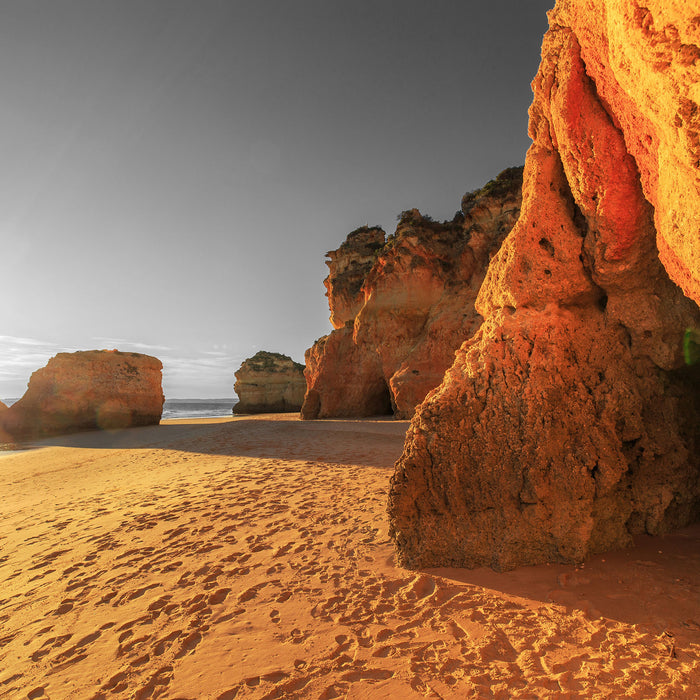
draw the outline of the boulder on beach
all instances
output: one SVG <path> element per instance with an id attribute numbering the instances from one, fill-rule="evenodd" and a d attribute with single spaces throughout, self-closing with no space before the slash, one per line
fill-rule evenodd
<path id="1" fill-rule="evenodd" d="M 306 386 L 304 375 L 304 366 L 294 361 L 288 356 L 276 352 L 260 351 L 253 356 L 245 360 L 235 374 L 236 380 L 234 388 L 240 400 L 233 408 L 233 414 L 243 414 L 294 412 L 299 411 L 302 405 Z"/>
<path id="2" fill-rule="evenodd" d="M 112 350 L 94 350 L 58 354 L 49 360 L 47 365 L 33 373 L 24 396 L 10 407 L 0 413 L 0 428 L 16 441 L 96 429 L 112 429 L 159 424 L 164 398 L 162 387 L 162 363 L 157 358 L 146 355 Z"/>

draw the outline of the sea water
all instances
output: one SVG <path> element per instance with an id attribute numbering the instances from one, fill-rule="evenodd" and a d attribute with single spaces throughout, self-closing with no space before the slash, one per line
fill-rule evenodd
<path id="1" fill-rule="evenodd" d="M 163 408 L 162 419 L 186 418 L 196 418 L 227 417 L 232 415 L 232 408 L 238 401 L 237 397 L 229 399 L 166 399 Z M 20 399 L 17 398 L 2 399 L 8 407 Z"/>
<path id="2" fill-rule="evenodd" d="M 232 416 L 232 408 L 239 400 L 231 398 L 232 399 L 166 399 L 163 408 L 162 419 L 226 417 Z"/>

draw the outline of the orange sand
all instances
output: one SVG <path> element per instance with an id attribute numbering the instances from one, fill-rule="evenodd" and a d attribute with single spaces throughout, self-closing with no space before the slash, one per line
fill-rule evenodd
<path id="1" fill-rule="evenodd" d="M 266 698 L 687 698 L 700 696 L 700 527 L 660 539 L 643 538 L 635 549 L 594 558 L 583 566 L 535 566 L 500 575 L 488 570 L 444 570 L 418 573 L 396 568 L 384 513 L 391 466 L 401 452 L 406 422 L 370 421 L 299 422 L 296 417 L 276 416 L 169 422 L 157 427 L 56 439 L 39 448 L 0 456 L 0 698 L 195 698 L 199 699 Z"/>

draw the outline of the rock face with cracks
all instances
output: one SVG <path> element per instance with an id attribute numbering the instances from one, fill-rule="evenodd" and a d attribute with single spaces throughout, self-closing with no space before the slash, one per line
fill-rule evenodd
<path id="1" fill-rule="evenodd" d="M 0 413 L 0 427 L 7 437 L 17 441 L 55 435 L 98 429 L 113 429 L 158 424 L 161 417 L 164 398 L 162 387 L 162 363 L 157 358 L 137 353 L 101 350 L 61 353 L 50 359 L 47 365 L 32 374 L 25 395 L 18 401 Z"/>
<path id="2" fill-rule="evenodd" d="M 306 385 L 303 373 L 304 366 L 295 362 L 289 357 L 282 354 L 264 351 L 260 351 L 252 357 L 245 360 L 235 374 L 236 380 L 234 388 L 239 397 L 239 403 L 233 407 L 233 412 L 237 414 L 292 412 L 299 411 L 303 402 Z"/>
<path id="3" fill-rule="evenodd" d="M 556 3 L 544 41 L 530 115 L 531 146 L 526 159 L 521 217 L 492 262 L 475 307 L 486 319 L 474 337 L 463 344 L 442 383 L 419 407 L 392 480 L 389 499 L 390 526 L 400 560 L 405 566 L 491 566 L 499 570 L 547 561 L 580 562 L 589 554 L 625 546 L 636 533 L 659 534 L 697 519 L 700 514 L 700 379 L 697 368 L 684 365 L 682 344 L 686 329 L 700 326 L 700 310 L 681 290 L 697 301 L 699 174 L 690 106 L 676 119 L 698 84 L 698 21 L 683 3 L 593 1 Z"/>
<path id="4" fill-rule="evenodd" d="M 394 413 L 397 418 L 408 418 L 430 390 L 437 386 L 453 361 L 456 348 L 478 328 L 481 320 L 473 305 L 489 261 L 513 225 L 519 213 L 522 168 L 510 168 L 480 190 L 464 195 L 462 210 L 452 221 L 438 223 L 414 209 L 403 212 L 395 233 L 379 248 L 378 229 L 361 229 L 352 233 L 339 249 L 329 253 L 331 274 L 326 281 L 332 320 L 337 329 L 319 341 L 306 353 L 307 392 L 302 412 L 302 418 L 323 418 Z M 377 237 L 366 240 L 370 232 Z"/>

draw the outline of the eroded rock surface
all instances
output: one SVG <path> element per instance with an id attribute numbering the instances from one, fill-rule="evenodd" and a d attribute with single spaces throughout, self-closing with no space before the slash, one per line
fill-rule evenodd
<path id="1" fill-rule="evenodd" d="M 158 424 L 161 417 L 164 398 L 162 387 L 162 363 L 157 358 L 137 353 L 101 350 L 61 353 L 50 359 L 46 366 L 33 373 L 24 396 L 0 414 L 0 426 L 8 437 L 19 440 L 98 429 L 113 429 Z"/>
<path id="2" fill-rule="evenodd" d="M 325 262 L 329 268 L 329 274 L 324 281 L 330 310 L 330 321 L 335 329 L 341 328 L 349 321 L 353 321 L 364 303 L 364 295 L 362 288 L 365 278 L 375 262 L 378 254 L 384 247 L 386 240 L 385 232 L 381 228 L 364 226 L 350 233 L 338 249 L 325 253 L 329 260 Z"/>
<path id="3" fill-rule="evenodd" d="M 285 355 L 266 351 L 259 351 L 252 357 L 244 361 L 235 373 L 236 381 L 234 389 L 239 397 L 239 402 L 233 408 L 233 413 L 240 414 L 290 412 L 299 411 L 302 405 L 306 388 L 306 383 L 303 372 L 305 367 Z"/>
<path id="4" fill-rule="evenodd" d="M 456 348 L 477 329 L 482 320 L 473 307 L 489 261 L 513 225 L 519 213 L 522 168 L 510 168 L 480 190 L 464 196 L 463 209 L 451 222 L 435 222 L 415 209 L 403 212 L 396 231 L 380 249 L 378 233 L 371 241 L 372 257 L 363 239 L 361 254 L 362 265 L 357 264 L 357 235 L 355 231 L 337 251 L 329 252 L 332 284 L 326 281 L 332 320 L 337 329 L 318 341 L 306 354 L 307 397 L 301 415 L 305 418 L 364 416 L 393 412 L 397 418 L 409 418 L 431 389 L 436 387 L 453 361 Z M 352 271 L 345 283 L 342 270 Z M 336 301 L 337 290 L 341 290 L 340 302 Z M 367 229 L 364 235 L 381 229 Z"/>
<path id="5" fill-rule="evenodd" d="M 680 0 L 558 0 L 554 21 L 571 29 L 580 46 L 582 60 L 602 103 L 623 136 L 626 148 L 638 168 L 644 194 L 653 207 L 659 256 L 671 278 L 684 290 L 685 294 L 700 304 L 700 9 L 696 2 Z"/>
<path id="6" fill-rule="evenodd" d="M 521 217 L 492 262 L 475 306 L 486 320 L 473 338 L 464 343 L 440 387 L 419 407 L 391 482 L 389 506 L 391 528 L 401 562 L 408 566 L 490 566 L 499 569 L 548 561 L 581 562 L 588 554 L 628 545 L 634 533 L 660 534 L 696 519 L 700 513 L 700 376 L 682 360 L 685 329 L 700 325 L 700 311 L 669 278 L 669 272 L 688 294 L 694 295 L 697 255 L 698 168 L 686 128 L 674 127 L 676 113 L 652 106 L 653 95 L 602 66 L 608 58 L 614 67 L 627 55 L 629 75 L 638 75 L 642 85 L 668 86 L 671 94 L 655 97 L 664 104 L 693 89 L 686 76 L 698 73 L 694 62 L 678 65 L 675 55 L 661 62 L 648 39 L 651 27 L 671 34 L 669 13 L 654 1 L 643 11 L 634 3 L 593 0 L 578 3 L 558 2 L 551 14 L 530 112 L 531 147 L 526 158 Z M 667 3 L 675 9 L 680 34 L 690 37 L 693 20 L 685 4 Z M 672 201 L 682 190 L 687 209 L 671 214 Z M 673 232 L 684 221 L 683 243 Z M 645 36 L 642 50 L 632 47 Z"/>

